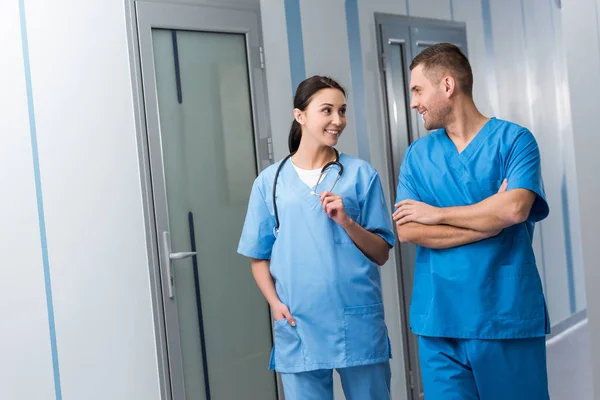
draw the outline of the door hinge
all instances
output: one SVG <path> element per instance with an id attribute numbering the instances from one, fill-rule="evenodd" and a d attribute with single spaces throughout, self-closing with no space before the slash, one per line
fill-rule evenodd
<path id="1" fill-rule="evenodd" d="M 386 56 L 384 52 L 383 54 L 382 52 L 380 62 L 381 60 L 381 65 L 382 71 L 386 71 Z"/>
<path id="2" fill-rule="evenodd" d="M 261 69 L 265 70 L 264 52 L 264 50 L 262 46 L 259 46 L 259 55 L 260 65 Z"/>
<path id="3" fill-rule="evenodd" d="M 409 381 L 410 389 L 414 389 L 414 383 L 415 377 L 414 379 L 414 374 L 413 370 L 409 370 Z"/>
<path id="4" fill-rule="evenodd" d="M 274 153 L 273 149 L 272 138 L 268 136 L 267 140 L 268 154 L 268 158 L 270 162 L 274 161 Z"/>

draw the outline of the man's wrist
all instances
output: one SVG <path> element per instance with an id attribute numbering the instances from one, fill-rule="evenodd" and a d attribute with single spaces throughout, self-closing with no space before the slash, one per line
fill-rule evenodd
<path id="1" fill-rule="evenodd" d="M 448 216 L 448 208 L 444 207 L 439 207 L 438 210 L 438 225 L 446 225 L 448 224 L 447 220 Z"/>

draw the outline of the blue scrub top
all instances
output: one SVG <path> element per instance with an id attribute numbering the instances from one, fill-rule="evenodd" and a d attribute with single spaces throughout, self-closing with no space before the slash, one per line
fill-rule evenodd
<path id="1" fill-rule="evenodd" d="M 539 149 L 533 135 L 527 129 L 510 122 L 491 118 L 460 155 L 443 128 L 414 142 L 407 151 L 401 167 L 396 202 L 411 198 L 438 207 L 462 206 L 475 204 L 497 193 L 504 179 L 508 179 L 508 190 L 521 188 L 530 190 L 537 195 L 528 219 L 524 222 L 505 229 L 495 237 L 459 247 L 438 250 L 417 246 L 412 301 L 410 309 L 410 321 L 413 332 L 425 336 L 479 339 L 525 338 L 543 336 L 551 331 L 541 283 L 532 246 L 534 223 L 545 218 L 549 212 L 542 181 Z"/>
<path id="2" fill-rule="evenodd" d="M 298 176 L 290 161 L 282 166 L 277 183 L 277 203 L 280 225 L 278 236 L 274 235 L 275 220 L 272 199 L 273 182 L 279 162 L 267 168 L 255 180 L 250 197 L 247 214 L 237 252 L 247 257 L 270 260 L 270 270 L 280 300 L 287 305 L 296 322 L 294 328 L 284 320 L 274 322 L 274 344 L 269 368 L 288 373 L 364 365 L 388 361 L 391 353 L 384 317 L 379 267 L 358 249 L 346 232 L 322 210 L 319 198 L 311 194 L 311 190 Z M 332 193 L 342 196 L 347 215 L 364 228 L 382 237 L 392 247 L 395 241 L 389 209 L 386 204 L 379 176 L 373 167 L 366 162 L 342 153 L 339 161 L 345 168 Z M 318 192 L 329 190 L 337 176 L 337 167 L 331 167 L 318 188 Z"/>

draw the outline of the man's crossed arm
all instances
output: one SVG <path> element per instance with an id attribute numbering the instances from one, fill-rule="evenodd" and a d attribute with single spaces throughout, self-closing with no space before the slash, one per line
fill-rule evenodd
<path id="1" fill-rule="evenodd" d="M 478 203 L 468 206 L 440 208 L 428 205 L 424 203 L 412 200 L 405 200 L 394 205 L 397 209 L 393 215 L 399 239 L 403 243 L 412 243 L 425 247 L 439 249 L 455 247 L 479 241 L 497 235 L 505 228 L 526 221 L 536 197 L 535 193 L 525 189 L 506 190 L 508 182 L 505 180 L 496 194 Z"/>

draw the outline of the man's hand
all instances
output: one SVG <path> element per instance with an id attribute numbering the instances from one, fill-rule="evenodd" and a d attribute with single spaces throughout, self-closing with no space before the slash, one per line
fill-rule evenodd
<path id="1" fill-rule="evenodd" d="M 442 212 L 441 208 L 431 206 L 425 203 L 408 199 L 395 204 L 396 210 L 393 215 L 393 218 L 397 225 L 402 225 L 409 222 L 416 222 L 425 225 L 439 225 L 442 221 Z M 506 191 L 508 183 L 507 179 L 504 179 L 497 193 L 502 193 Z"/>
<path id="2" fill-rule="evenodd" d="M 404 200 L 394 205 L 397 209 L 393 214 L 393 218 L 397 225 L 402 225 L 409 222 L 415 222 L 426 225 L 436 225 L 440 224 L 441 216 L 440 208 L 428 205 L 422 202 L 411 200 Z"/>

